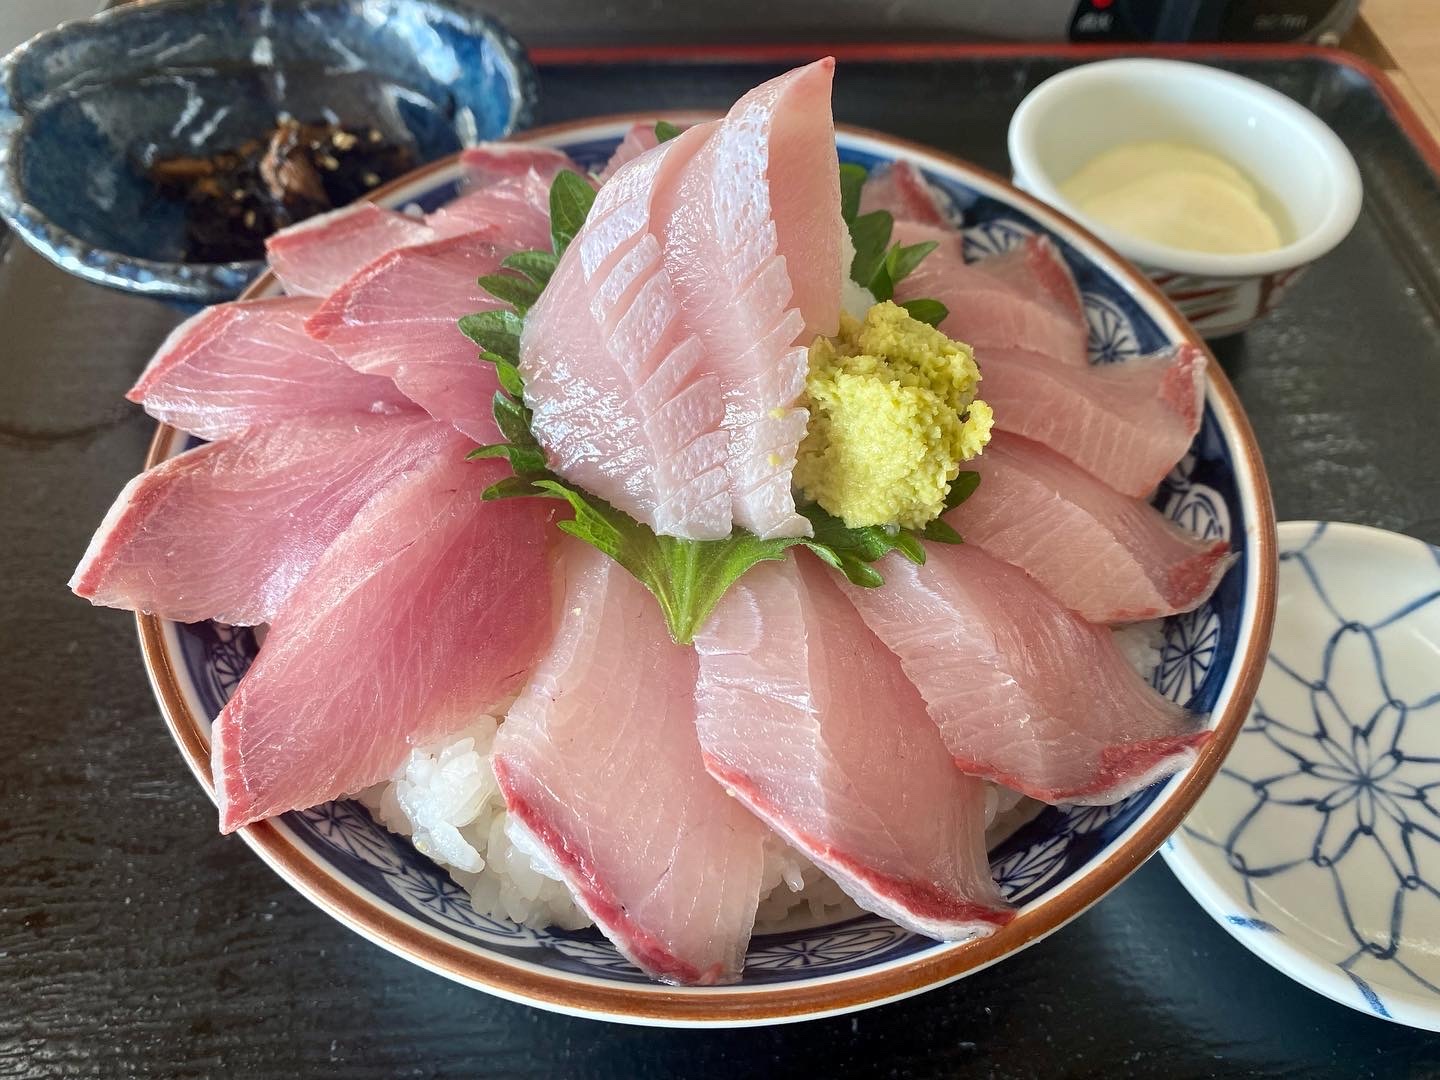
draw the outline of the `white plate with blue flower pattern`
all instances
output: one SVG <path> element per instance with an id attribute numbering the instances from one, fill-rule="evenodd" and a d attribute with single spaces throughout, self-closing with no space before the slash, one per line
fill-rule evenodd
<path id="1" fill-rule="evenodd" d="M 1347 1006 L 1405 1025 L 1440 1031 L 1440 742 L 1440 549 L 1409 537 L 1350 523 L 1284 522 L 1279 527 L 1278 607 L 1269 661 L 1251 712 L 1219 775 L 1163 850 L 1165 861 L 1200 904 L 1247 948 L 1298 982 Z"/>
<path id="2" fill-rule="evenodd" d="M 474 911 L 464 891 L 409 844 L 380 828 L 359 803 L 346 799 L 249 826 L 240 835 L 279 873 L 336 918 L 399 955 L 471 986 L 543 1007 L 612 1020 L 662 1025 L 753 1024 L 830 1015 L 907 996 L 981 969 L 1040 939 L 1083 911 L 1142 863 L 1176 826 L 1209 780 L 1244 717 L 1264 663 L 1273 601 L 1274 519 L 1263 465 L 1238 400 L 1223 373 L 1211 363 L 1202 426 L 1186 456 L 1155 493 L 1156 507 L 1205 538 L 1225 538 L 1238 558 L 1212 596 L 1196 611 L 1168 619 L 1150 662 L 1158 691 L 1209 716 L 1215 735 L 1189 769 L 1111 806 L 1052 806 L 990 851 L 992 873 L 1020 913 L 1010 925 L 985 939 L 961 943 L 931 942 L 873 915 L 759 935 L 752 940 L 742 983 L 723 987 L 670 987 L 650 982 L 595 931 L 527 928 Z M 1184 342 L 1204 348 L 1193 330 L 1142 275 L 1078 226 L 991 174 L 925 147 L 854 129 L 836 133 L 840 159 L 873 168 L 903 157 L 921 168 L 964 229 L 967 258 L 983 260 L 1039 232 L 1055 241 L 1083 293 L 1092 363 L 1119 363 Z M 146 664 L 172 732 L 200 782 L 209 790 L 209 721 L 233 691 L 259 646 L 252 631 L 209 623 L 182 625 L 143 615 L 138 618 Z M 563 148 L 584 168 L 598 168 L 615 149 L 634 116 L 575 122 L 525 134 L 525 140 Z M 427 166 L 373 194 L 383 205 L 434 209 L 456 195 L 464 170 L 452 159 Z M 190 443 L 184 434 L 163 426 L 156 435 L 147 466 L 180 452 Z M 265 274 L 246 296 L 270 295 L 279 285 Z"/>

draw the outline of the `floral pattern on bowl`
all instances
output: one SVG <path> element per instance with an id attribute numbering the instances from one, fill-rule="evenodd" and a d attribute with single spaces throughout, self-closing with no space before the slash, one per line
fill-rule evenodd
<path id="1" fill-rule="evenodd" d="M 1164 850 L 1165 859 L 1198 901 L 1241 942 L 1283 972 L 1345 1005 L 1407 1024 L 1440 1031 L 1440 951 L 1433 932 L 1440 914 L 1440 692 L 1440 550 L 1413 539 L 1356 525 L 1290 521 L 1280 525 L 1279 604 L 1270 661 L 1251 712 L 1220 775 Z"/>
<path id="2" fill-rule="evenodd" d="M 460 981 L 535 1004 L 586 1015 L 646 1023 L 750 1023 L 824 1015 L 900 997 L 943 983 L 1041 937 L 1097 897 L 1161 842 L 1176 800 L 1189 800 L 1223 751 L 1223 732 L 1191 770 L 1109 807 L 1049 807 L 992 850 L 992 868 L 1006 895 L 1024 907 L 1015 924 L 986 941 L 958 945 L 933 942 L 873 916 L 755 936 L 743 980 L 738 987 L 675 987 L 655 985 L 625 960 L 597 931 L 533 930 L 474 913 L 463 890 L 404 841 L 380 828 L 358 802 L 340 801 L 243 830 L 246 840 L 317 902 L 374 940 Z M 1153 659 L 1157 687 L 1234 730 L 1268 632 L 1270 509 L 1257 456 L 1229 389 L 1212 384 L 1200 433 L 1188 454 L 1156 494 L 1157 505 L 1179 520 L 1202 522 L 1207 534 L 1229 538 L 1239 557 L 1211 599 L 1194 615 L 1168 620 Z M 1192 338 L 1182 322 L 1110 253 L 997 179 L 956 161 L 876 135 L 840 132 L 841 159 L 872 167 L 905 155 L 915 161 L 964 217 L 971 256 L 981 258 L 1010 244 L 983 245 L 976 236 L 1016 239 L 1040 231 L 1056 240 L 1091 308 L 1104 305 L 1109 337 L 1092 344 L 1092 360 L 1112 362 Z M 186 756 L 205 786 L 208 725 L 255 655 L 254 633 L 214 624 L 180 625 L 141 617 L 142 643 L 167 716 Z M 539 140 L 566 149 L 583 167 L 599 168 L 625 131 L 624 121 L 598 121 L 554 129 Z M 454 196 L 460 169 L 437 165 L 392 188 L 384 203 L 433 209 Z M 185 435 L 161 428 L 151 458 L 167 457 L 188 445 Z M 1116 855 L 1143 847 L 1132 864 Z M 275 290 L 274 282 L 260 282 L 255 295 Z"/>

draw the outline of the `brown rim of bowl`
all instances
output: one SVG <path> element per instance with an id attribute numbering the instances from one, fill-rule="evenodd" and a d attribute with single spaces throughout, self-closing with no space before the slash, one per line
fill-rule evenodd
<path id="1" fill-rule="evenodd" d="M 863 972 L 819 985 L 787 984 L 693 995 L 657 988 L 639 992 L 621 985 L 595 985 L 495 961 L 413 927 L 360 897 L 294 847 L 269 820 L 239 830 L 244 841 L 298 891 L 328 913 L 376 943 L 420 965 L 474 987 L 537 1006 L 637 1022 L 740 1025 L 835 1014 L 908 996 L 978 970 L 1043 938 L 1090 907 L 1137 868 L 1173 833 L 1218 769 L 1247 715 L 1266 661 L 1275 605 L 1276 526 L 1267 477 L 1255 438 L 1234 389 L 1200 337 L 1153 284 L 1112 249 L 1063 214 L 1020 191 L 1001 177 L 934 148 L 867 129 L 837 124 L 838 131 L 883 141 L 901 150 L 932 157 L 1001 186 L 1014 204 L 1042 220 L 1053 215 L 1118 265 L 1130 288 L 1172 318 L 1186 340 L 1206 354 L 1208 379 L 1222 413 L 1238 436 L 1237 455 L 1252 477 L 1258 519 L 1253 524 L 1258 582 L 1252 632 L 1226 711 L 1215 721 L 1214 734 L 1163 806 L 1118 848 L 1109 852 L 1071 888 L 1023 913 L 992 935 L 874 973 Z M 159 618 L 141 613 L 137 618 L 144 662 L 167 724 L 192 770 L 213 800 L 208 741 L 186 703 Z M 606 115 L 533 129 L 511 139 L 520 142 L 563 135 L 576 129 L 664 118 L 682 122 L 709 115 L 691 111 Z M 370 198 L 380 198 L 455 163 L 459 155 L 451 155 L 378 188 Z M 146 457 L 146 469 L 162 460 L 176 429 L 160 424 Z M 250 298 L 273 284 L 268 270 L 241 297 Z"/>

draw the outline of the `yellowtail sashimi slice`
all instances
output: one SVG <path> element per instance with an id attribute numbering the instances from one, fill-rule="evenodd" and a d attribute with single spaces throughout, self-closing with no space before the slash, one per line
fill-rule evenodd
<path id="1" fill-rule="evenodd" d="M 893 231 L 894 241 L 908 245 L 934 240 L 940 245 L 895 289 L 897 302 L 929 297 L 946 305 L 949 314 L 939 327 L 949 336 L 972 346 L 982 363 L 989 349 L 1026 349 L 1059 363 L 1082 367 L 1088 363 L 1088 327 L 1074 280 L 1058 251 L 1047 238 L 1029 237 L 1015 250 L 974 263 L 964 262 L 954 231 L 901 221 Z"/>
<path id="2" fill-rule="evenodd" d="M 429 243 L 390 251 L 348 280 L 306 322 L 308 332 L 334 350 L 341 359 L 361 373 L 390 377 L 404 394 L 438 420 L 450 423 L 479 443 L 492 443 L 500 439 L 493 417 L 493 398 L 499 384 L 493 367 L 478 360 L 479 348 L 457 330 L 457 322 L 463 316 L 504 306 L 478 285 L 478 277 L 498 271 L 504 254 L 492 229 L 485 229 Z"/>
<path id="3" fill-rule="evenodd" d="M 353 274 L 378 257 L 395 248 L 428 242 L 436 236 L 423 220 L 364 201 L 312 218 L 274 233 L 265 243 L 269 263 L 287 293 L 292 295 L 327 296 Z"/>
<path id="4" fill-rule="evenodd" d="M 296 588 L 273 620 L 262 649 L 212 727 L 212 768 L 222 831 L 229 832 L 258 820 L 345 796 L 394 775 L 412 749 L 444 738 L 513 695 L 549 639 L 552 627 L 549 508 L 539 500 L 481 501 L 482 490 L 506 471 L 501 462 L 468 462 L 454 452 L 434 456 L 423 466 L 399 477 L 367 504 Z"/>
<path id="5" fill-rule="evenodd" d="M 807 369 L 807 347 L 816 335 L 833 335 L 837 330 L 848 237 L 840 213 L 838 163 L 830 104 L 834 61 L 826 59 L 793 70 L 754 89 L 741 97 L 683 170 L 676 187 L 656 191 L 655 203 L 665 261 L 686 323 L 705 349 L 704 369 L 718 376 L 725 403 L 724 427 L 729 439 L 726 464 L 734 523 L 763 537 L 809 535 L 810 523 L 795 511 L 790 480 L 809 414 L 798 405 Z"/>
<path id="6" fill-rule="evenodd" d="M 580 171 L 577 165 L 566 155 L 553 149 L 504 144 L 484 144 L 466 150 L 461 156 L 469 177 L 469 189 L 425 218 L 437 237 L 449 237 L 484 228 L 494 229 L 498 245 L 506 251 L 551 250 L 549 195 L 554 177 L 562 170 Z"/>
<path id="7" fill-rule="evenodd" d="M 1116 492 L 1074 464 L 1042 446 L 1011 434 L 995 433 L 983 455 L 964 466 L 982 477 L 977 491 L 945 518 L 971 544 L 1026 571 L 1067 607 L 1094 623 L 1116 623 L 1158 618 L 1194 609 L 1209 596 L 1234 559 L 1227 539 L 1202 540 L 1190 534 L 1147 503 Z"/>
<path id="8" fill-rule="evenodd" d="M 755 567 L 728 592 L 695 642 L 701 665 L 696 691 L 697 726 L 708 770 L 764 821 L 825 870 L 861 906 L 918 933 L 945 941 L 986 935 L 1013 917 L 990 875 L 985 845 L 985 784 L 958 772 L 921 698 L 895 656 L 873 635 L 819 562 L 804 556 Z"/>
<path id="9" fill-rule="evenodd" d="M 289 421 L 257 428 L 244 439 L 207 444 L 166 460 L 128 483 L 100 526 L 70 584 L 73 591 L 95 604 L 155 614 L 181 622 L 215 620 L 234 625 L 254 625 L 272 620 L 313 565 L 375 494 L 408 472 L 443 454 L 463 458 L 466 443 L 454 430 L 417 413 L 406 418 L 350 417 Z"/>
<path id="10" fill-rule="evenodd" d="M 655 121 L 640 121 L 630 127 L 598 176 L 598 181 L 602 184 L 625 164 L 658 145 L 659 139 L 655 132 Z"/>
<path id="11" fill-rule="evenodd" d="M 910 222 L 948 231 L 953 224 L 946 215 L 940 196 L 926 181 L 918 168 L 908 161 L 898 160 L 888 167 L 871 173 L 862 190 L 859 212 L 864 214 L 882 210 L 890 213 L 895 222 Z M 960 245 L 960 235 L 952 232 L 958 252 Z"/>
<path id="12" fill-rule="evenodd" d="M 528 846 L 537 847 L 589 915 L 625 956 L 654 978 L 678 984 L 725 984 L 739 978 L 758 903 L 766 829 L 706 774 L 694 725 L 695 652 L 671 643 L 654 599 L 620 566 L 578 540 L 562 540 L 563 617 L 554 642 L 509 713 L 496 738 L 493 761 L 511 821 Z"/>
<path id="13" fill-rule="evenodd" d="M 1192 345 L 1181 345 L 1163 353 L 1114 363 L 1080 367 L 1058 364 L 1044 356 L 1019 350 L 989 350 L 977 353 L 983 376 L 981 393 L 994 410 L 996 428 L 1043 444 L 1124 495 L 1146 499 L 1187 451 L 1201 424 L 1204 396 L 1206 354 Z"/>
<path id="14" fill-rule="evenodd" d="M 923 567 L 892 554 L 879 563 L 886 585 L 877 589 L 845 588 L 870 629 L 899 657 L 960 769 L 1050 803 L 1109 804 L 1186 766 L 1209 736 L 1202 719 L 1165 699 L 1141 679 L 1115 645 L 1110 630 L 1087 622 L 1063 608 L 1022 571 L 990 557 L 972 545 L 930 544 Z"/>
<path id="15" fill-rule="evenodd" d="M 625 163 L 600 189 L 589 216 L 528 319 L 520 357 L 537 436 L 559 474 L 621 508 L 659 533 L 693 539 L 725 537 L 735 523 L 764 536 L 807 534 L 810 524 L 795 511 L 789 478 L 807 417 L 797 405 L 805 380 L 805 345 L 815 333 L 833 333 L 838 325 L 844 235 L 829 98 L 833 62 L 826 60 L 788 73 L 744 95 L 722 121 L 699 125 Z"/>
<path id="16" fill-rule="evenodd" d="M 238 436 L 250 427 L 312 416 L 342 415 L 396 415 L 417 410 L 388 378 L 355 372 L 327 346 L 306 334 L 304 321 L 319 307 L 319 300 L 306 297 L 280 297 L 215 305 L 186 320 L 168 336 L 127 397 L 142 406 L 151 417 L 210 440 Z"/>
<path id="17" fill-rule="evenodd" d="M 583 230 L 576 236 L 526 321 L 520 352 L 526 402 L 534 412 L 532 427 L 557 473 L 615 505 L 662 534 L 709 540 L 730 534 L 730 500 L 725 471 L 726 436 L 721 429 L 724 406 L 717 377 L 704 373 L 704 346 L 684 325 L 674 283 L 664 266 L 659 242 L 650 230 L 652 194 L 658 188 L 673 185 L 675 171 L 706 139 L 710 127 L 694 129 L 633 161 L 600 189 Z"/>

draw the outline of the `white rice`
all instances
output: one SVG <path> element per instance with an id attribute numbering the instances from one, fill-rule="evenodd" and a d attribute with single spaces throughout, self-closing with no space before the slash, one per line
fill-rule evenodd
<path id="1" fill-rule="evenodd" d="M 500 720 L 483 714 L 471 726 L 438 744 L 412 751 L 402 770 L 390 781 L 374 786 L 357 796 L 386 828 L 409 839 L 419 851 L 443 867 L 469 893 L 476 912 L 539 929 L 551 925 L 574 930 L 591 922 L 523 831 L 509 828 L 503 800 L 491 766 L 490 754 Z M 821 869 L 773 834 L 767 839 L 756 930 L 792 929 L 835 921 L 859 913 L 859 909 Z M 1040 811 L 1043 805 L 1004 787 L 989 784 L 986 795 L 987 846 L 993 847 Z M 1163 622 L 1156 620 L 1115 629 L 1113 640 L 1142 676 L 1150 677 L 1163 643 Z"/>
<path id="2" fill-rule="evenodd" d="M 1150 680 L 1159 661 L 1164 643 L 1164 620 L 1156 619 L 1114 627 L 1112 631 L 1112 639 L 1122 654 L 1146 681 Z"/>
<path id="3" fill-rule="evenodd" d="M 444 868 L 469 894 L 476 912 L 536 928 L 552 926 L 575 930 L 591 922 L 521 830 L 507 828 L 507 816 L 489 756 L 500 721 L 486 714 L 445 742 L 415 750 L 393 780 L 368 789 L 357 796 L 386 828 L 411 840 L 416 849 Z M 756 930 L 769 931 L 833 922 L 859 913 L 859 908 L 817 866 L 773 834 L 767 839 Z M 987 841 L 993 845 L 1039 811 L 1040 805 L 1010 790 L 992 786 L 987 792 Z"/>

